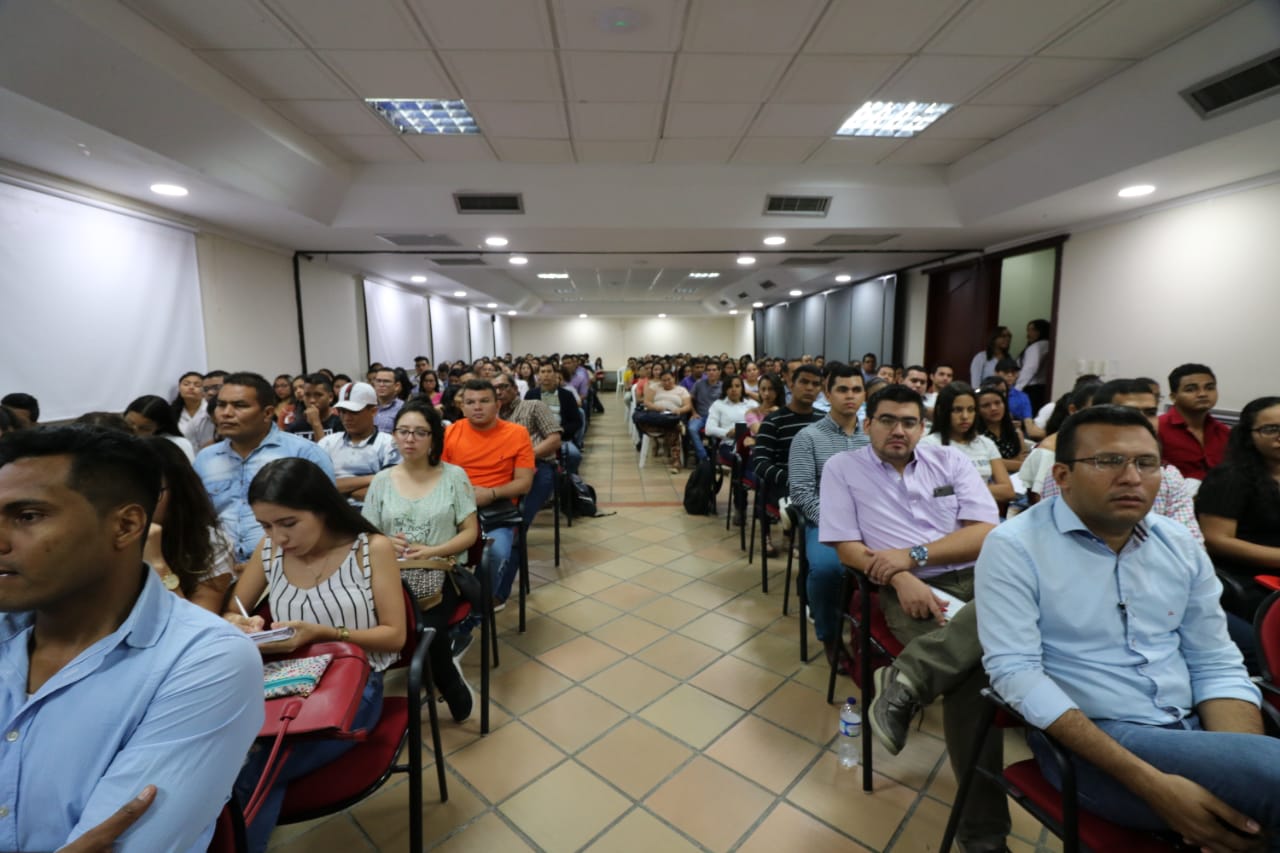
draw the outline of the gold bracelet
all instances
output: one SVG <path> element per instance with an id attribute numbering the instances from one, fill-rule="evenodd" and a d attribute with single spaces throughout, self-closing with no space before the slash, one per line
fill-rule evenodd
<path id="1" fill-rule="evenodd" d="M 344 626 L 337 626 L 338 636 L 338 641 L 343 642 L 349 642 L 350 633 L 348 629 Z"/>

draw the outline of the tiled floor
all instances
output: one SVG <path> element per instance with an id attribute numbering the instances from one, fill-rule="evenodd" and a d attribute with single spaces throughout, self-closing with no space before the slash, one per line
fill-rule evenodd
<path id="1" fill-rule="evenodd" d="M 840 770 L 833 750 L 839 711 L 825 703 L 826 663 L 799 661 L 797 617 L 781 617 L 782 575 L 773 575 L 768 596 L 761 593 L 759 563 L 749 564 L 722 519 L 686 516 L 680 504 L 685 474 L 671 475 L 659 461 L 639 470 L 616 402 L 593 422 L 581 475 L 594 486 L 607 517 L 584 519 L 563 530 L 562 566 L 553 567 L 549 511 L 530 534 L 532 589 L 527 632 L 517 634 L 515 606 L 500 614 L 501 666 L 492 673 L 492 733 L 481 739 L 477 713 L 465 724 L 442 723 L 450 786 L 450 802 L 439 804 L 433 765 L 425 770 L 427 848 L 448 851 L 774 851 L 937 851 L 955 787 L 940 735 L 940 708 L 930 708 L 902 754 L 892 758 L 876 747 L 876 791 L 863 794 L 858 772 Z M 271 850 L 281 853 L 401 851 L 407 847 L 407 784 L 400 777 L 347 813 L 277 830 Z M 1020 853 L 1061 849 L 1032 819 L 1015 806 L 1011 849 Z M 478 684 L 478 643 L 464 660 L 464 673 Z M 1010 741 L 1009 761 L 1024 755 L 1022 744 Z M 854 691 L 843 678 L 838 690 Z"/>

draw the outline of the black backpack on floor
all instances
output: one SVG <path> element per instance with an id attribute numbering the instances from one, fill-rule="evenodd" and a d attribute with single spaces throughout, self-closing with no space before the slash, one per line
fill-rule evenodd
<path id="1" fill-rule="evenodd" d="M 561 495 L 562 507 L 572 507 L 573 517 L 593 517 L 599 514 L 596 491 L 592 486 L 586 483 L 579 475 L 571 474 L 567 479 Z"/>
<path id="2" fill-rule="evenodd" d="M 686 512 L 691 515 L 712 515 L 716 513 L 715 500 L 722 484 L 716 465 L 710 458 L 697 463 L 690 475 L 684 491 L 683 504 Z"/>

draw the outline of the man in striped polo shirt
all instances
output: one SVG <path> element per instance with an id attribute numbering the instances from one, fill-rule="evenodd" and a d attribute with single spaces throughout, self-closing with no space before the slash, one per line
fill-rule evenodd
<path id="1" fill-rule="evenodd" d="M 826 375 L 825 390 L 831 408 L 826 416 L 799 431 L 791 442 L 789 453 L 789 492 L 792 504 L 800 513 L 805 523 L 804 533 L 808 570 L 806 593 L 817 637 L 822 642 L 829 661 L 833 659 L 840 634 L 839 594 L 844 569 L 834 548 L 819 541 L 819 491 L 823 466 L 832 456 L 847 450 L 855 450 L 869 444 L 869 437 L 858 428 L 857 412 L 865 399 L 865 387 L 861 371 L 857 365 L 831 363 Z"/>
<path id="2" fill-rule="evenodd" d="M 786 406 L 767 416 L 761 423 L 751 457 L 752 468 L 760 484 L 766 505 L 788 494 L 788 465 L 790 446 L 793 438 L 801 430 L 823 417 L 813 410 L 813 403 L 822 389 L 822 374 L 815 366 L 802 364 L 795 366 L 791 374 L 791 398 Z M 777 556 L 771 542 L 765 547 L 771 556 Z"/>

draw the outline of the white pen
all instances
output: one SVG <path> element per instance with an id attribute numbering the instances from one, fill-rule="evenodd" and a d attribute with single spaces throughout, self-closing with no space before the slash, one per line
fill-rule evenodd
<path id="1" fill-rule="evenodd" d="M 250 614 L 246 610 L 237 595 L 233 595 L 233 599 L 236 603 L 237 607 L 246 620 L 251 619 Z"/>

